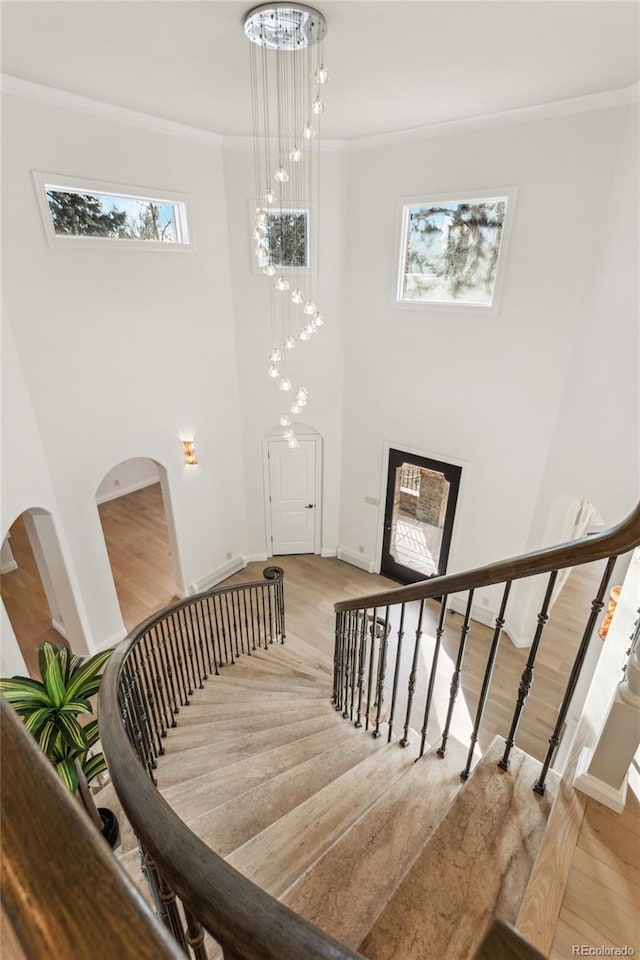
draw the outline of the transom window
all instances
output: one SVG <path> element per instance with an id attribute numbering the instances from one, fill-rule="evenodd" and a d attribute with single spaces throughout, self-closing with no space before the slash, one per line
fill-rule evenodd
<path id="1" fill-rule="evenodd" d="M 186 198 L 155 192 L 144 192 L 137 189 L 93 182 L 80 182 L 60 177 L 52 178 L 36 173 L 36 181 L 49 242 L 76 243 L 84 241 L 112 242 L 117 241 L 151 247 L 187 247 L 191 245 Z"/>

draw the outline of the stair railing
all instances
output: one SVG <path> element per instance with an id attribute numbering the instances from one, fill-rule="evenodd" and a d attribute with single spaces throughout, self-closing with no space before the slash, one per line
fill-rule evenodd
<path id="1" fill-rule="evenodd" d="M 285 640 L 283 571 L 275 566 L 264 570 L 264 581 L 216 588 L 165 608 L 136 628 L 111 656 L 100 688 L 99 711 L 101 741 L 118 798 L 139 842 L 142 864 L 158 914 L 187 957 L 206 960 L 205 930 L 221 945 L 225 960 L 361 960 L 361 956 L 315 928 L 243 876 L 209 848 L 181 821 L 157 790 L 154 773 L 169 728 L 176 726 L 181 711 L 188 706 L 194 689 L 232 665 L 237 658 Z"/>
<path id="2" fill-rule="evenodd" d="M 548 772 L 560 740 L 569 708 L 581 672 L 598 615 L 604 605 L 607 587 L 617 558 L 640 544 L 640 503 L 628 517 L 609 531 L 463 572 L 428 579 L 410 585 L 336 603 L 333 702 L 344 717 L 380 736 L 381 706 L 385 691 L 391 690 L 391 701 L 386 721 L 387 739 L 391 740 L 396 719 L 399 680 L 405 664 L 409 667 L 401 744 L 405 748 L 410 743 L 409 732 L 414 720 L 419 659 L 424 650 L 425 606 L 427 599 L 437 600 L 440 604 L 425 698 L 418 716 L 420 736 L 419 756 L 423 756 L 432 715 L 435 681 L 451 595 L 465 593 L 467 597 L 451 678 L 448 704 L 438 754 L 444 758 L 460 687 L 472 617 L 474 590 L 502 583 L 504 587 L 482 678 L 465 767 L 460 774 L 465 780 L 469 775 L 489 693 L 513 582 L 542 574 L 549 576 L 525 666 L 515 696 L 512 720 L 505 738 L 505 749 L 498 766 L 507 771 L 524 707 L 532 686 L 537 656 L 549 614 L 559 570 L 606 558 L 605 569 L 589 610 L 548 743 L 548 747 L 534 791 L 544 795 Z M 412 625 L 410 660 L 405 662 L 403 647 L 409 621 Z"/>

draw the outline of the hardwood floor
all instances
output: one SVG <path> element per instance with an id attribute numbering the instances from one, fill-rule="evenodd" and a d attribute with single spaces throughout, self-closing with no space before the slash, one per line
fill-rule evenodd
<path id="1" fill-rule="evenodd" d="M 98 508 L 110 560 L 113 577 L 125 627 L 128 631 L 176 598 L 176 586 L 166 518 L 160 483 L 155 483 L 142 489 L 102 504 Z"/>

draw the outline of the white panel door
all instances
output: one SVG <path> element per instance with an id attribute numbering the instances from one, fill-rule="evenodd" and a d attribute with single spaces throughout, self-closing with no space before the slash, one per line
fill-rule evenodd
<path id="1" fill-rule="evenodd" d="M 315 523 L 316 503 L 315 478 L 316 474 L 315 463 L 316 444 L 310 440 L 301 440 L 297 448 L 289 448 L 287 441 L 269 441 L 269 467 L 272 545 L 272 555 L 313 553 L 315 549 Z"/>

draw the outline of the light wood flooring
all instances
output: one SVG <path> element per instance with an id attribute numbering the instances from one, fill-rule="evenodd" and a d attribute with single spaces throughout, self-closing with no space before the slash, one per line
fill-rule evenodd
<path id="1" fill-rule="evenodd" d="M 637 797 L 631 790 L 626 810 L 620 818 L 592 800 L 588 800 L 551 953 L 553 960 L 572 956 L 573 944 L 630 946 L 640 950 L 637 926 L 640 811 Z M 155 485 L 103 505 L 100 510 L 124 620 L 128 628 L 171 601 L 175 590 L 160 487 Z M 287 626 L 290 631 L 327 654 L 333 649 L 334 601 L 365 594 L 390 586 L 390 580 L 368 574 L 341 561 L 310 556 L 293 556 L 270 560 L 284 568 Z M 575 615 L 579 605 L 581 615 L 592 596 L 598 572 L 590 565 L 574 570 L 557 602 L 542 645 L 533 688 L 523 720 L 519 745 L 536 757 L 546 748 L 550 718 L 562 692 L 561 676 L 566 676 L 584 619 Z M 20 552 L 21 535 L 17 526 L 11 544 L 21 570 L 3 577 L 2 595 L 18 638 L 28 637 L 35 647 L 45 638 L 61 640 L 51 627 L 46 598 L 34 575 L 35 563 Z M 494 729 L 510 719 L 514 696 L 527 653 L 516 649 L 505 639 L 502 643 L 492 685 L 492 704 L 486 715 L 481 736 L 483 746 L 491 739 Z M 482 655 L 490 642 L 491 630 L 475 623 L 469 637 L 461 701 L 473 715 L 483 666 Z M 454 658 L 462 617 L 450 615 L 443 646 L 448 659 Z M 252 563 L 228 582 L 246 582 L 260 578 L 266 563 Z M 433 629 L 438 607 L 430 609 L 430 625 Z"/>

